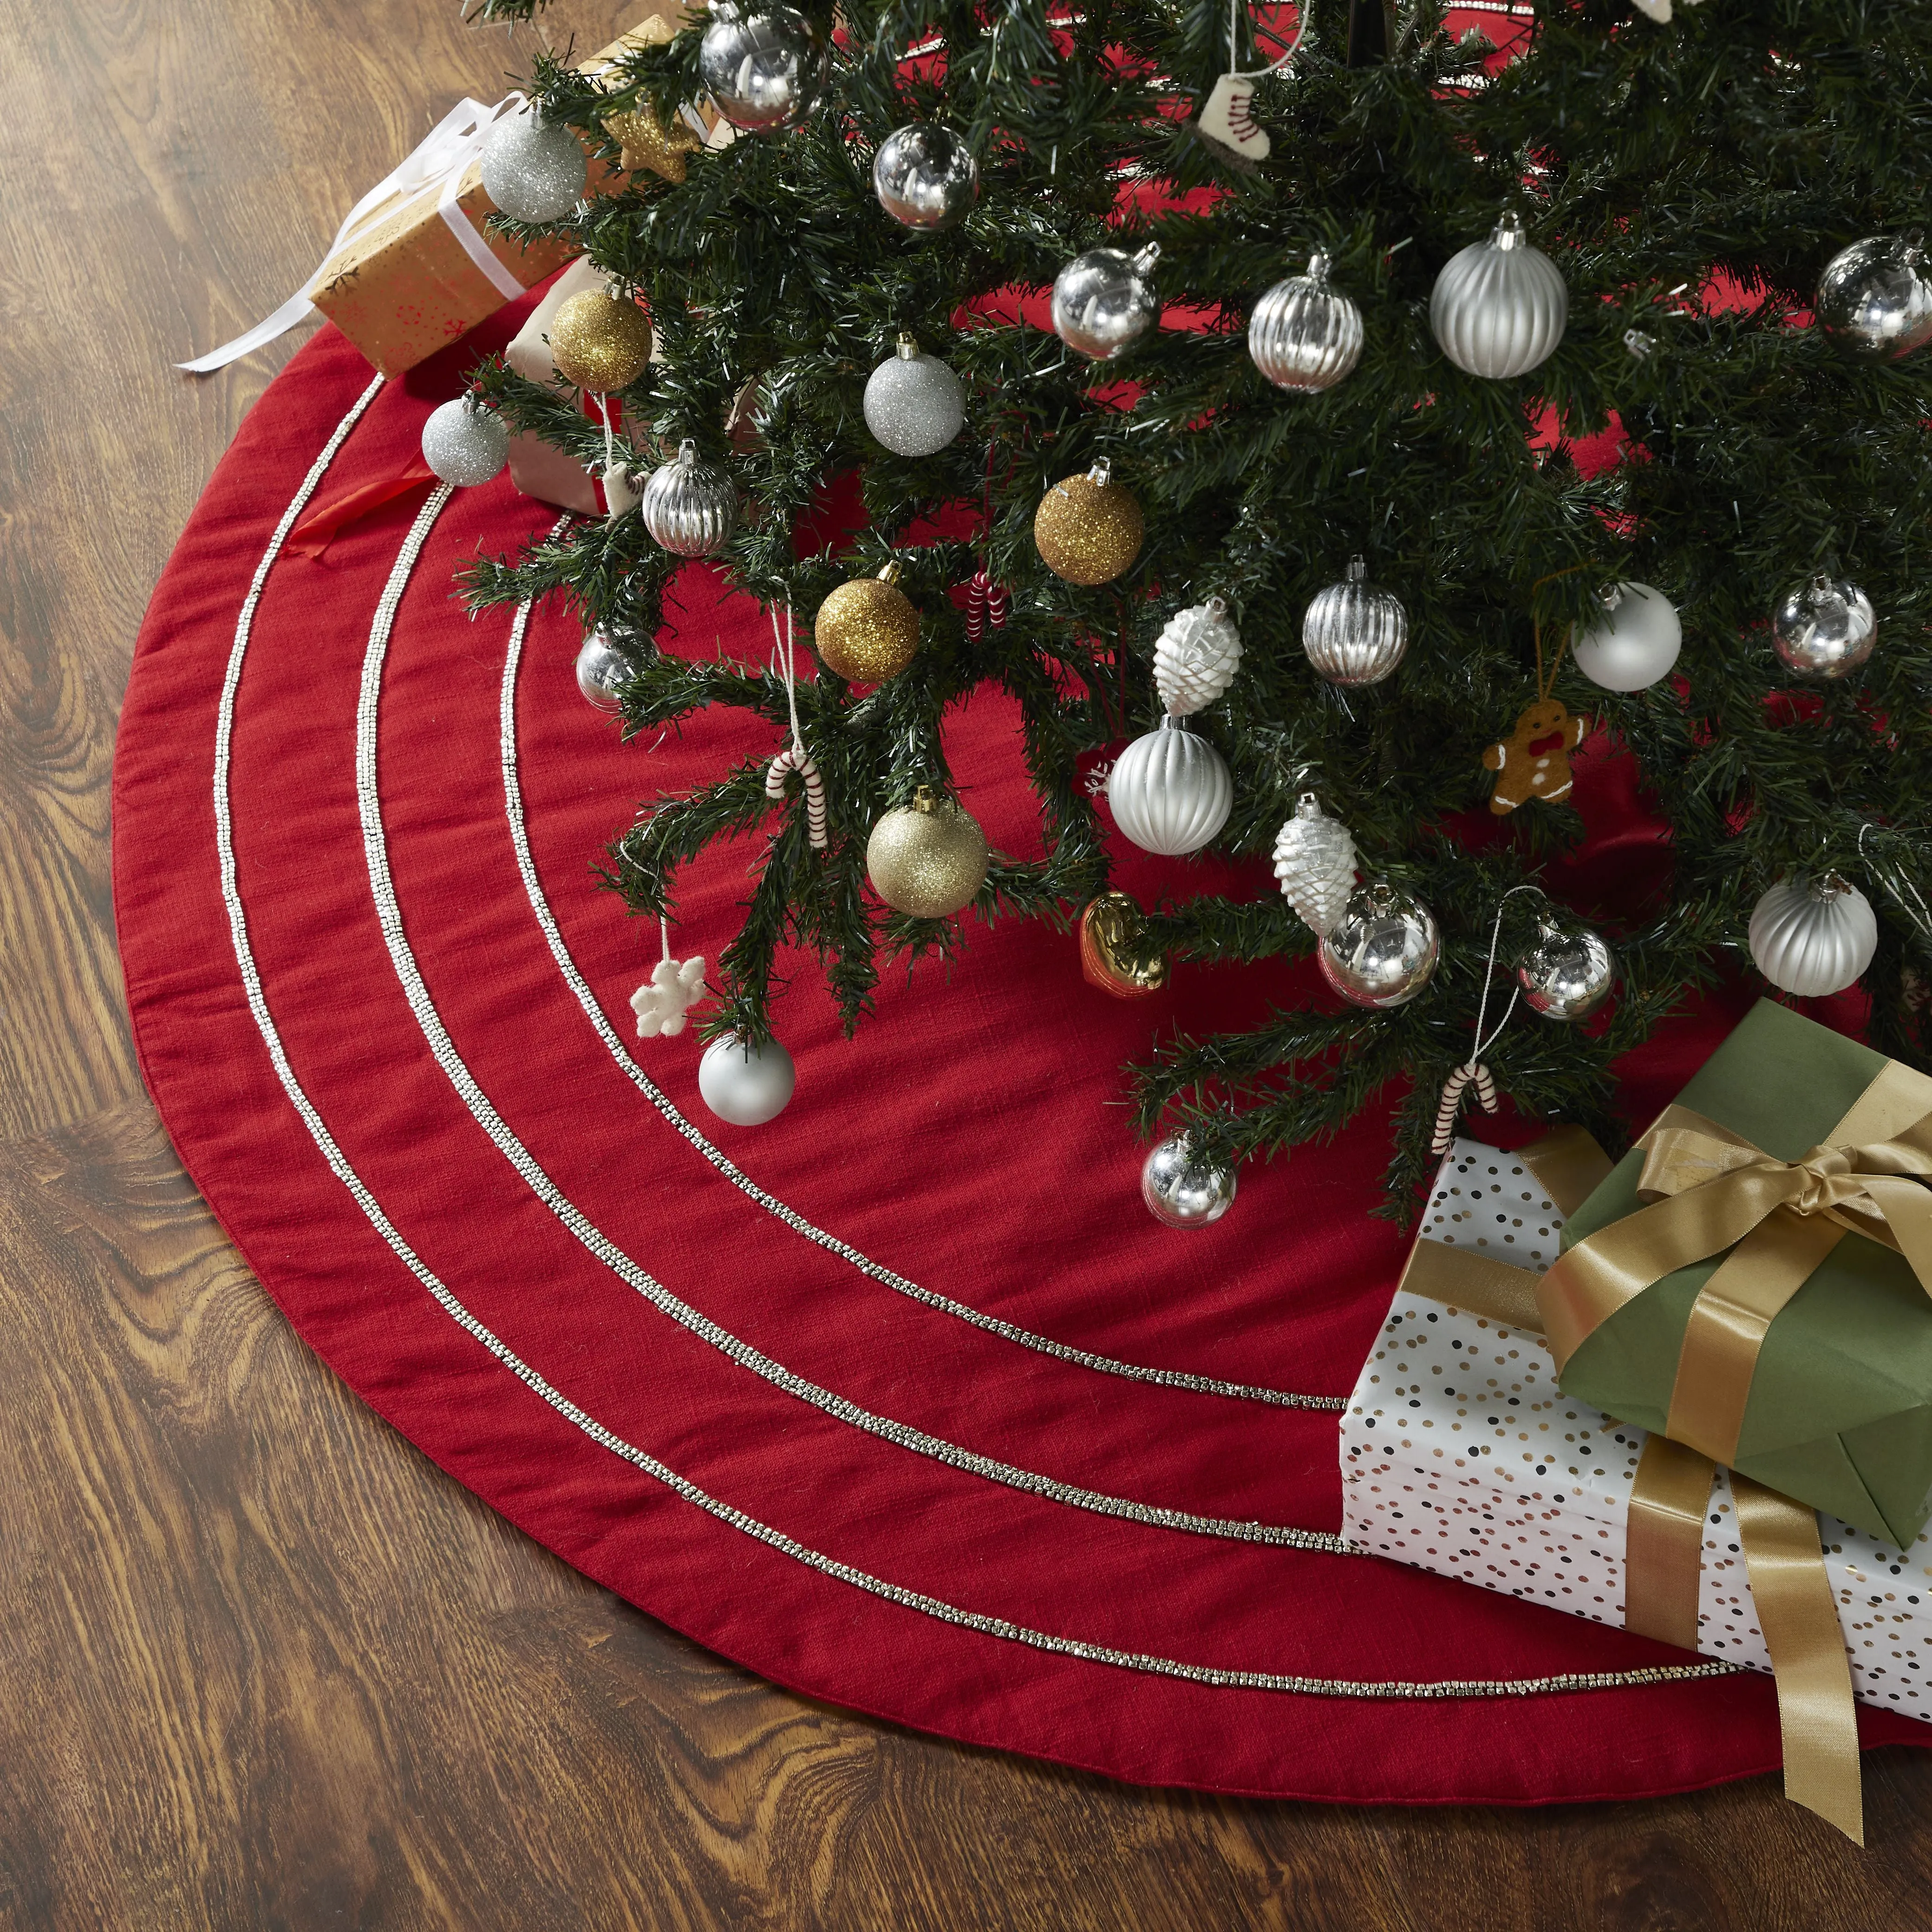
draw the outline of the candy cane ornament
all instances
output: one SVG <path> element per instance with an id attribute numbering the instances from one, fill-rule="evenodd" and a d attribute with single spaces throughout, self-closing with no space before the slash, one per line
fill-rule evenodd
<path id="1" fill-rule="evenodd" d="M 764 789 L 769 800 L 781 802 L 786 795 L 788 774 L 796 772 L 801 780 L 805 800 L 809 844 L 815 850 L 824 850 L 827 847 L 826 814 L 823 783 L 818 766 L 805 748 L 796 705 L 795 684 L 795 648 L 791 608 L 788 601 L 784 636 L 780 638 L 776 610 L 770 611 L 775 641 L 773 670 L 784 681 L 790 714 L 791 742 L 774 754 L 767 767 Z"/>

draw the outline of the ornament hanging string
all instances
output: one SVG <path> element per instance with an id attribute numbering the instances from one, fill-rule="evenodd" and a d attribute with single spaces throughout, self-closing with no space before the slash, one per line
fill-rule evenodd
<path id="1" fill-rule="evenodd" d="M 1299 10 L 1294 37 L 1279 57 L 1270 64 L 1254 70 L 1240 70 L 1234 64 L 1238 61 L 1240 49 L 1239 28 L 1244 0 L 1230 0 L 1228 23 L 1228 78 L 1252 82 L 1270 77 L 1288 67 L 1305 39 L 1311 8 L 1308 0 L 1304 0 Z"/>
<path id="2" fill-rule="evenodd" d="M 823 850 L 827 845 L 826 806 L 821 776 L 805 746 L 796 703 L 795 676 L 795 638 L 792 609 L 788 598 L 784 635 L 781 637 L 776 608 L 769 610 L 774 635 L 772 674 L 782 680 L 787 697 L 791 734 L 790 743 L 772 757 L 767 770 L 765 788 L 768 799 L 778 802 L 784 797 L 786 775 L 795 771 L 801 778 L 804 790 L 809 842 L 813 848 Z"/>
<path id="3" fill-rule="evenodd" d="M 1873 858 L 1865 850 L 1865 839 L 1876 828 L 1868 822 L 1860 827 L 1856 848 L 1870 876 L 1881 886 L 1909 922 L 1929 941 L 1932 941 L 1932 910 L 1915 884 L 1903 870 Z"/>
<path id="4" fill-rule="evenodd" d="M 1438 1158 L 1449 1151 L 1466 1089 L 1473 1087 L 1484 1112 L 1493 1115 L 1498 1107 L 1493 1078 L 1481 1057 L 1492 1046 L 1512 1016 L 1522 991 L 1520 985 L 1513 988 L 1509 1004 L 1494 1029 L 1485 1038 L 1484 1031 L 1506 902 L 1520 892 L 1540 892 L 1538 886 L 1526 884 L 1511 888 L 1502 896 L 1495 919 L 1469 1059 L 1453 1071 L 1442 1088 L 1431 1149 Z"/>
<path id="5" fill-rule="evenodd" d="M 1536 664 L 1536 694 L 1539 704 L 1550 698 L 1556 679 L 1570 639 L 1570 628 L 1567 627 L 1546 674 L 1541 635 L 1541 617 L 1532 614 L 1533 636 Z M 1530 595 L 1533 606 L 1535 593 L 1546 584 L 1586 568 L 1586 565 L 1578 564 L 1537 579 L 1531 586 Z"/>

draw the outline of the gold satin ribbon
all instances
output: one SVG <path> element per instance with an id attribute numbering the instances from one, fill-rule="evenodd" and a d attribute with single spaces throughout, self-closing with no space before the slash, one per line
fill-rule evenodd
<path id="1" fill-rule="evenodd" d="M 1626 1531 L 1625 1628 L 1643 1635 L 1694 1652 L 1699 1636 L 1699 1598 L 1704 1528 L 1715 1471 L 1711 1459 L 1664 1436 L 1651 1435 L 1640 1458 L 1629 1503 Z"/>

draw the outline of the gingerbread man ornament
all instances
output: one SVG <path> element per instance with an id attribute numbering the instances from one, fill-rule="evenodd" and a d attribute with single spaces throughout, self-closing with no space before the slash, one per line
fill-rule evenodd
<path id="1" fill-rule="evenodd" d="M 1490 803 L 1492 813 L 1504 816 L 1533 798 L 1552 802 L 1568 796 L 1574 783 L 1568 758 L 1584 735 L 1584 720 L 1573 718 L 1561 700 L 1542 696 L 1521 713 L 1509 738 L 1489 748 L 1483 754 L 1484 767 L 1498 774 Z"/>

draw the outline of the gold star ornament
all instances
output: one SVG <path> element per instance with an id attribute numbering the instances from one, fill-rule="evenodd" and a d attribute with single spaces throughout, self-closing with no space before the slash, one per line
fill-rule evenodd
<path id="1" fill-rule="evenodd" d="M 646 169 L 673 184 L 682 184 L 687 178 L 687 157 L 702 145 L 698 134 L 680 118 L 674 117 L 667 127 L 647 107 L 610 115 L 604 123 L 609 133 L 622 143 L 620 164 L 625 172 L 634 174 Z"/>

